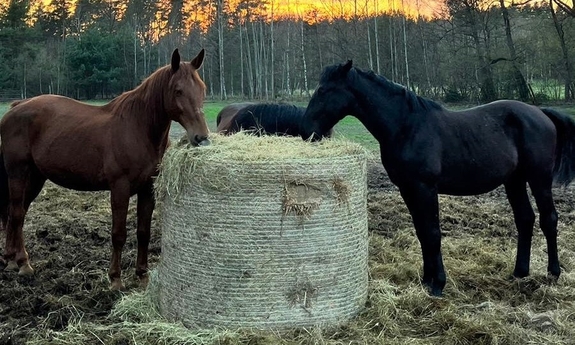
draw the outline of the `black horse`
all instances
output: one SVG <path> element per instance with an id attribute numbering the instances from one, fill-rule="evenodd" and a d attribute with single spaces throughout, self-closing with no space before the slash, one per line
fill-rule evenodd
<path id="1" fill-rule="evenodd" d="M 219 116 L 218 126 L 217 131 L 221 133 L 233 134 L 242 130 L 250 131 L 257 135 L 276 135 L 301 136 L 300 127 L 306 108 L 289 104 L 273 103 L 259 103 L 253 104 L 245 103 L 241 103 L 235 107 L 237 110 L 234 116 L 225 115 Z M 326 131 L 324 136 L 329 138 L 332 134 L 332 128 Z"/>
<path id="2" fill-rule="evenodd" d="M 441 235 L 439 223 L 438 194 L 463 195 L 474 195 L 488 192 L 503 184 L 513 212 L 518 232 L 517 256 L 513 276 L 520 278 L 529 275 L 530 250 L 535 216 L 529 200 L 526 185 L 530 186 L 540 214 L 540 226 L 547 240 L 548 254 L 548 273 L 555 277 L 561 275 L 557 249 L 557 215 L 552 195 L 552 182 L 567 185 L 575 178 L 575 121 L 551 109 L 542 109 L 517 101 L 503 100 L 461 111 L 449 111 L 436 102 L 420 97 L 403 87 L 375 74 L 352 67 L 352 61 L 343 64 L 326 67 L 322 75 L 319 85 L 308 105 L 303 122 L 303 139 L 320 136 L 347 115 L 355 116 L 379 142 L 382 162 L 392 182 L 397 185 L 412 217 L 423 255 L 423 283 L 429 288 L 432 295 L 441 295 L 446 282 L 441 251 Z"/>

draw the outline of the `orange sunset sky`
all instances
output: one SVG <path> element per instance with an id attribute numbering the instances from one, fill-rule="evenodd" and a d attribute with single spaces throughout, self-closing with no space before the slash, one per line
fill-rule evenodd
<path id="1" fill-rule="evenodd" d="M 288 15 L 297 17 L 304 16 L 308 20 L 314 21 L 312 17 L 319 19 L 331 19 L 335 18 L 372 15 L 377 12 L 387 12 L 396 11 L 405 13 L 412 17 L 423 16 L 429 18 L 439 15 L 442 5 L 442 0 L 268 0 L 267 12 L 266 16 L 271 17 L 273 12 L 274 18 Z M 39 7 L 49 10 L 51 6 L 52 0 L 30 0 L 31 8 L 32 12 Z M 229 8 L 234 9 L 240 0 L 224 0 L 224 2 Z M 193 4 L 195 0 L 184 0 L 184 9 L 189 8 L 198 8 Z M 0 0 L 0 8 L 6 8 L 10 0 Z M 73 11 L 76 0 L 68 0 Z M 169 3 L 169 0 L 159 0 L 158 3 Z M 110 0 L 108 1 L 119 2 L 116 0 Z"/>

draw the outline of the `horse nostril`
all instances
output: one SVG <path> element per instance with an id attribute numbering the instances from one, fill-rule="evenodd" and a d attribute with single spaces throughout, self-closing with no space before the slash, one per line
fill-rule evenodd
<path id="1" fill-rule="evenodd" d="M 195 143 L 199 146 L 203 146 L 210 145 L 210 141 L 209 141 L 207 136 L 196 135 L 194 139 L 195 139 Z"/>

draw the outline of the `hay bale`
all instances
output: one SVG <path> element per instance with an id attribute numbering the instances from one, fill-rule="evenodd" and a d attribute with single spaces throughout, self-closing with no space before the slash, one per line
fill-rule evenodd
<path id="1" fill-rule="evenodd" d="M 187 327 L 227 327 L 284 328 L 302 326 L 339 324 L 357 314 L 366 301 L 368 280 L 368 259 L 366 153 L 360 145 L 334 139 L 315 144 L 306 143 L 297 138 L 275 137 L 260 137 L 241 134 L 232 136 L 213 136 L 211 146 L 196 148 L 172 146 L 164 157 L 156 185 L 157 196 L 163 200 L 161 260 L 158 267 L 160 311 L 166 318 L 183 322 Z"/>

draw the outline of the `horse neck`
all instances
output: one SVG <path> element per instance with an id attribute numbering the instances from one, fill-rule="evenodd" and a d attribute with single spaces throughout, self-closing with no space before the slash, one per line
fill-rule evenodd
<path id="1" fill-rule="evenodd" d="M 112 101 L 109 105 L 113 114 L 123 122 L 127 124 L 125 130 L 136 132 L 135 134 L 141 134 L 139 137 L 143 139 L 147 138 L 154 147 L 159 148 L 164 147 L 168 137 L 171 121 L 163 106 L 163 91 L 147 79 L 138 87 L 121 95 Z"/>
<path id="2" fill-rule="evenodd" d="M 383 144 L 387 141 L 393 141 L 393 138 L 409 124 L 410 110 L 404 98 L 393 93 L 383 87 L 373 80 L 364 77 L 358 79 L 352 89 L 357 101 L 351 115 L 355 116 L 378 141 Z"/>

